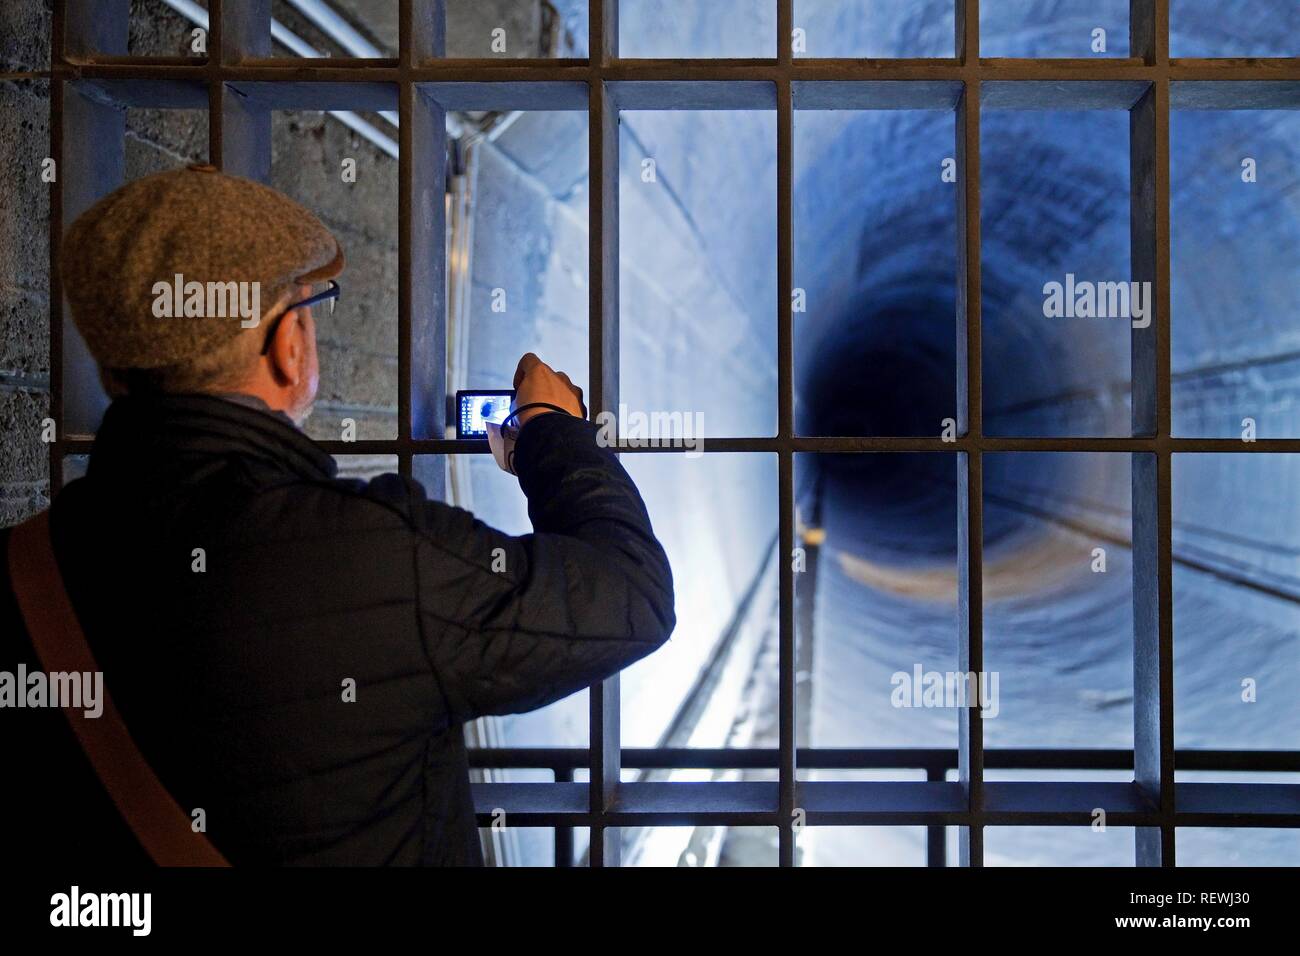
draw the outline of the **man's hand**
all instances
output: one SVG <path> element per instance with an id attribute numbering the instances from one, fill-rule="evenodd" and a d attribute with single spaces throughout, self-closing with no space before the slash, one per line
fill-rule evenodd
<path id="1" fill-rule="evenodd" d="M 517 367 L 513 383 L 516 393 L 514 404 L 515 409 L 534 402 L 545 402 L 563 408 L 576 417 L 586 418 L 587 414 L 582 390 L 573 384 L 565 372 L 556 372 L 535 354 L 530 352 L 523 355 Z M 550 413 L 552 409 L 535 408 L 524 411 L 516 418 L 521 427 L 536 416 Z"/>

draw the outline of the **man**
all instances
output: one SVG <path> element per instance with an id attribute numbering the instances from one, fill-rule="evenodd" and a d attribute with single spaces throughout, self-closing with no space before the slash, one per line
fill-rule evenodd
<path id="1" fill-rule="evenodd" d="M 675 625 L 671 573 L 634 484 L 585 418 L 581 389 L 529 353 L 514 374 L 520 426 L 512 458 L 536 533 L 509 537 L 426 495 L 414 480 L 387 474 L 368 483 L 336 479 L 333 459 L 298 430 L 317 392 L 316 320 L 305 300 L 335 293 L 344 258 L 332 234 L 304 208 L 266 187 L 198 166 L 133 181 L 91 208 L 70 228 L 63 247 L 63 282 L 74 316 L 113 399 L 95 439 L 87 473 L 56 496 L 49 521 L 58 567 L 107 689 L 148 766 L 230 864 L 479 864 L 481 860 L 461 725 L 477 716 L 532 710 L 609 676 L 663 644 Z M 57 709 L 3 709 L 8 763 L 6 857 L 20 861 L 28 853 L 115 862 L 146 859 Z M 7 576 L 0 583 L 0 670 L 40 669 Z"/>

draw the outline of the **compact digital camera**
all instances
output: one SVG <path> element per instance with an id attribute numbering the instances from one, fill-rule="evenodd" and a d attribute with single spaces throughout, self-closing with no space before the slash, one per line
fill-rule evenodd
<path id="1" fill-rule="evenodd" d="M 456 438 L 461 439 L 482 439 L 487 437 L 486 423 L 500 424 L 509 413 L 515 396 L 515 390 L 461 390 L 456 392 Z"/>

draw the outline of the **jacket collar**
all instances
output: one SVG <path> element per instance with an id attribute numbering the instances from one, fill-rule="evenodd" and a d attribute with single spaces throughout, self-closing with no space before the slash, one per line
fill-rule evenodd
<path id="1" fill-rule="evenodd" d="M 337 469 L 333 458 L 291 423 L 287 416 L 215 395 L 188 394 L 184 395 L 131 395 L 115 399 L 106 411 L 93 445 L 88 473 L 92 477 L 129 477 L 153 471 L 174 471 L 180 459 L 195 465 L 205 459 L 251 458 L 268 467 L 307 479 L 333 479 Z"/>

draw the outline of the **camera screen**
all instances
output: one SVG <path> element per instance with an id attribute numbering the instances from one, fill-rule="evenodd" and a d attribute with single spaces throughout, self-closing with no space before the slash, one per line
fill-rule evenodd
<path id="1" fill-rule="evenodd" d="M 486 423 L 491 422 L 499 425 L 509 412 L 514 392 L 459 392 L 458 438 L 482 438 L 487 436 Z"/>

